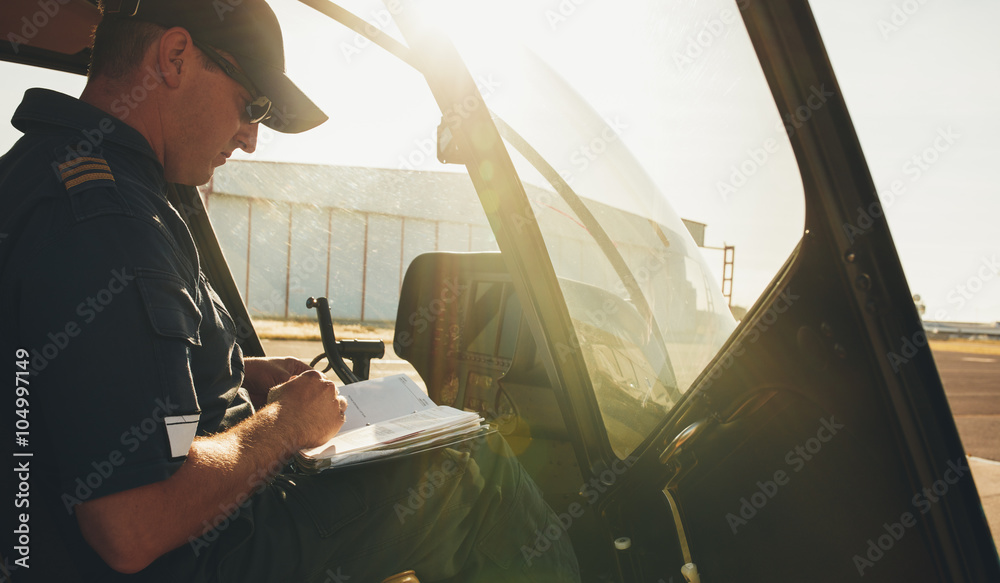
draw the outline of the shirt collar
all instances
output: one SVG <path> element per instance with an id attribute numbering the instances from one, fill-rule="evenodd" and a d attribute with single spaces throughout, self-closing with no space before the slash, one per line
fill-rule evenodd
<path id="1" fill-rule="evenodd" d="M 17 129 L 26 133 L 30 130 L 40 126 L 55 126 L 77 130 L 96 147 L 101 142 L 111 142 L 135 151 L 151 159 L 162 168 L 158 158 L 145 137 L 134 128 L 119 119 L 100 109 L 73 97 L 47 89 L 31 88 L 26 91 L 23 100 L 14 113 L 11 124 Z"/>

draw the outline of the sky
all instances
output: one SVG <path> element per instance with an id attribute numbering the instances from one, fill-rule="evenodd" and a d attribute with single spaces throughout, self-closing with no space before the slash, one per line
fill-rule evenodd
<path id="1" fill-rule="evenodd" d="M 493 28 L 520 38 L 565 78 L 617 132 L 614 138 L 630 149 L 680 216 L 707 224 L 707 245 L 736 245 L 734 304 L 749 306 L 763 290 L 800 238 L 803 218 L 801 185 L 787 139 L 775 127 L 779 118 L 741 23 L 731 18 L 736 3 L 717 0 L 642 1 L 628 6 L 611 0 L 510 0 L 489 16 Z M 880 196 L 912 292 L 921 295 L 928 320 L 1000 322 L 1000 234 L 1000 187 L 994 175 L 1000 150 L 1000 37 L 994 30 L 1000 19 L 1000 2 L 988 0 L 812 0 L 812 6 Z M 441 117 L 419 75 L 354 34 L 291 0 L 272 0 L 286 33 L 288 74 L 332 116 L 316 131 L 290 137 L 262 130 L 258 151 L 240 158 L 452 171 L 433 161 L 431 137 Z M 12 112 L 26 87 L 40 85 L 79 95 L 83 78 L 0 64 L 6 82 L 0 90 L 0 110 Z M 471 59 L 470 65 L 490 108 L 503 108 L 512 83 Z M 368 0 L 347 0 L 341 4 L 393 35 L 396 31 L 382 5 Z M 19 134 L 0 123 L 0 150 L 6 150 Z M 444 10 L 468 11 L 475 3 L 440 0 Z M 721 276 L 722 253 L 705 251 L 709 266 Z M 462 46 L 510 41 L 485 35 Z"/>
<path id="2" fill-rule="evenodd" d="M 821 0 L 812 4 L 882 201 L 894 240 L 913 293 L 920 294 L 927 307 L 926 320 L 1000 322 L 1000 240 L 997 222 L 1000 211 L 1000 186 L 994 173 L 1000 154 L 1000 42 L 994 26 L 1000 21 L 1000 3 L 992 0 L 931 0 L 900 2 L 848 0 Z M 906 190 L 894 198 L 886 194 L 894 180 L 902 182 Z M 950 134 L 953 144 L 937 137 Z"/>

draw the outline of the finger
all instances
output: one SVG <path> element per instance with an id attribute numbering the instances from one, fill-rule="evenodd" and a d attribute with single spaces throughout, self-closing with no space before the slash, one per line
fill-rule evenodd
<path id="1" fill-rule="evenodd" d="M 314 380 L 320 380 L 327 381 L 326 377 L 318 371 L 314 369 L 310 369 L 295 376 L 294 378 L 302 377 Z"/>
<path id="2" fill-rule="evenodd" d="M 283 367 L 288 372 L 292 374 L 299 374 L 313 369 L 306 363 L 294 357 L 285 357 L 282 362 Z"/>

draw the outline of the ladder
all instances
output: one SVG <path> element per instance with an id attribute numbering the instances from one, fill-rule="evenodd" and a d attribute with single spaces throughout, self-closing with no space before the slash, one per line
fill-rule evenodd
<path id="1" fill-rule="evenodd" d="M 733 282 L 734 264 L 735 246 L 724 244 L 722 249 L 724 252 L 723 274 L 722 283 L 722 294 L 727 300 L 729 306 L 732 307 L 732 298 Z"/>

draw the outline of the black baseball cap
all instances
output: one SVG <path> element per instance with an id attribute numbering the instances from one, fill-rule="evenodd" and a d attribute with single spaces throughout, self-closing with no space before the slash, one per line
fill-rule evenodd
<path id="1" fill-rule="evenodd" d="M 169 27 L 183 27 L 199 42 L 228 53 L 234 57 L 245 75 L 250 79 L 260 94 L 272 101 L 271 116 L 260 123 L 282 133 L 298 133 L 315 127 L 329 118 L 285 75 L 283 41 L 279 23 L 274 13 L 264 0 L 103 0 L 102 7 L 105 18 L 130 18 Z"/>

